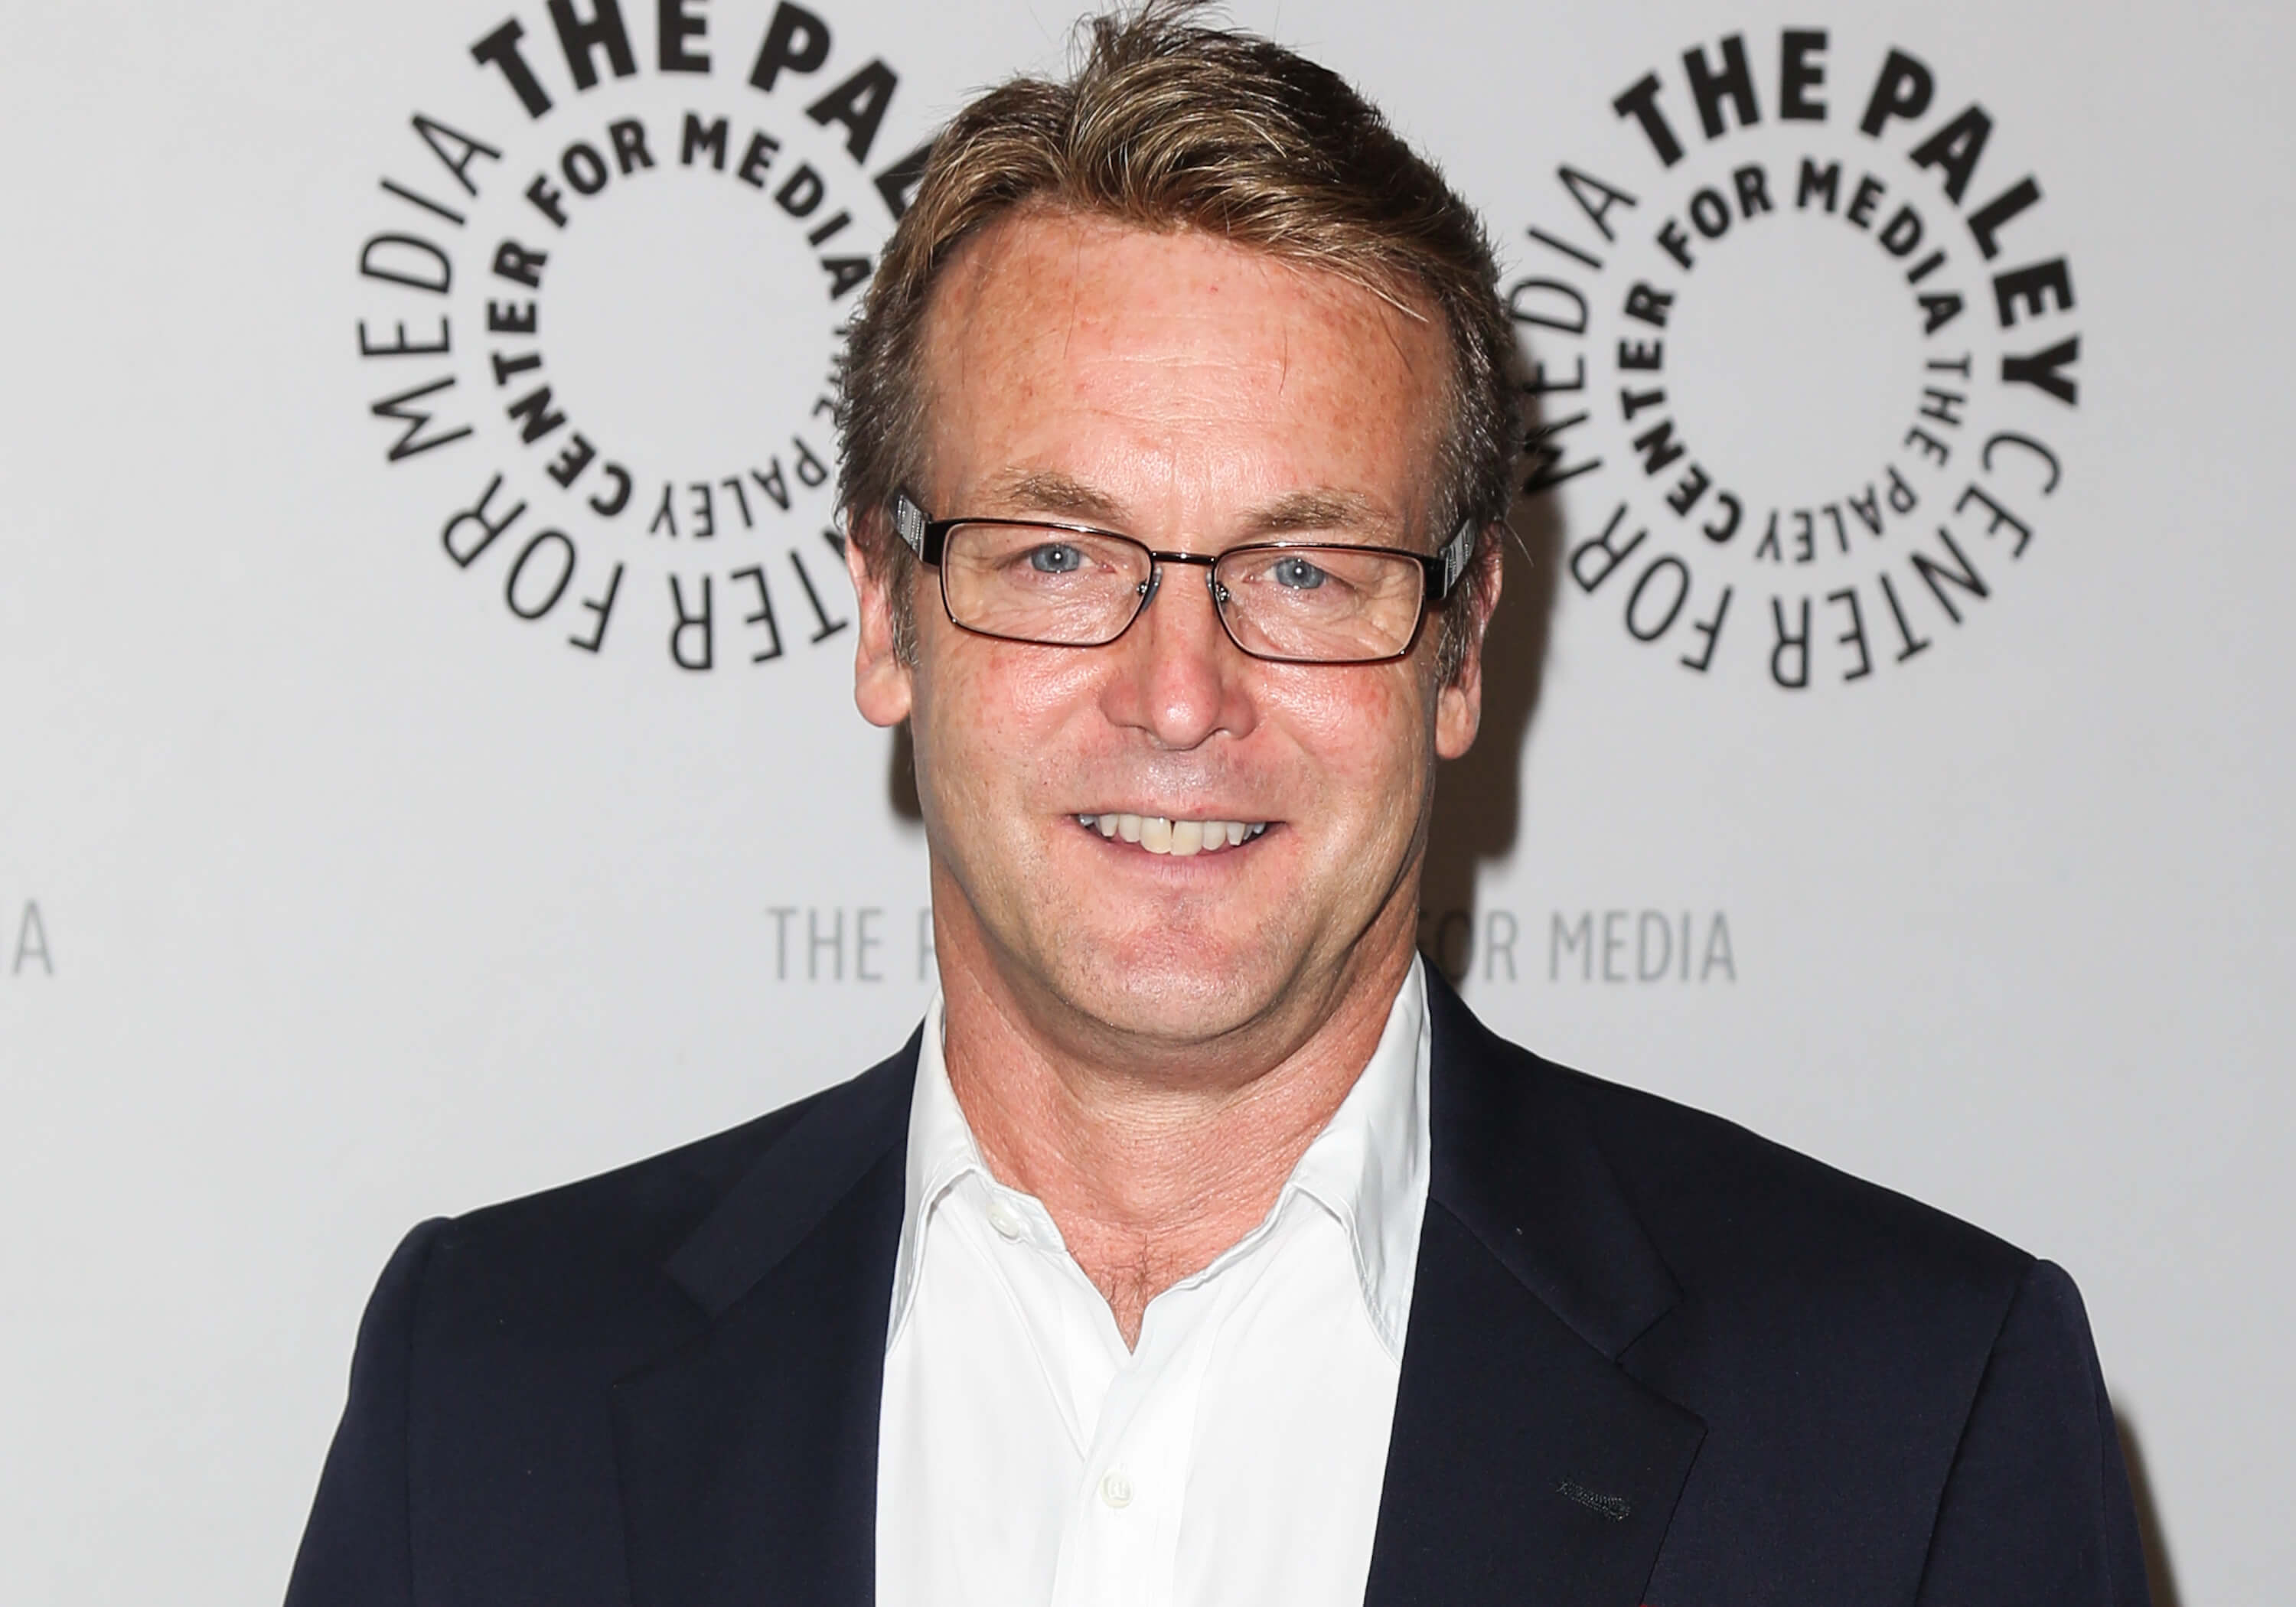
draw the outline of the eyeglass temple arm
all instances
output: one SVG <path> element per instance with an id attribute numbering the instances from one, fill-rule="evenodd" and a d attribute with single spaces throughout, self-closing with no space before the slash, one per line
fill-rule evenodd
<path id="1" fill-rule="evenodd" d="M 1447 600 L 1467 569 L 1472 556 L 1478 528 L 1472 514 L 1463 519 L 1453 537 L 1437 554 L 1441 569 L 1437 597 L 1439 601 Z"/>
<path id="2" fill-rule="evenodd" d="M 922 559 L 928 520 L 923 511 L 905 491 L 896 493 L 892 510 L 896 531 L 915 555 Z"/>

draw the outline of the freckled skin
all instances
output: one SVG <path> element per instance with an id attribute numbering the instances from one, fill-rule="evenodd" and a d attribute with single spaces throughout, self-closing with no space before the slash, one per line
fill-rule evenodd
<path id="1" fill-rule="evenodd" d="M 1168 568 L 1154 601 L 1116 644 L 1085 651 L 991 642 L 950 625 L 930 570 L 919 577 L 915 666 L 893 658 L 889 600 L 856 561 L 862 611 L 857 701 L 880 725 L 911 719 L 928 840 L 951 1078 L 994 1171 L 1042 1198 L 1131 1338 L 1152 1293 L 1209 1261 L 1256 1223 L 1370 1055 L 1411 955 L 1434 760 L 1466 750 L 1480 713 L 1479 656 L 1452 685 L 1437 685 L 1434 617 L 1408 660 L 1344 668 L 1251 660 L 1222 633 L 1200 570 Z M 1009 217 L 964 245 L 938 288 L 927 332 L 929 471 L 915 491 L 933 516 L 1064 517 L 1120 530 L 1157 549 L 1210 553 L 1265 535 L 1255 518 L 1284 496 L 1338 493 L 1362 511 L 1344 538 L 1424 551 L 1449 360 L 1439 317 L 1413 320 L 1362 288 L 1193 233 L 1159 234 L 1039 209 Z M 1160 857 L 1079 829 L 1074 816 L 1110 810 L 1276 823 L 1262 840 L 1193 859 Z M 1091 518 L 1012 500 L 1018 476 L 1050 473 L 1090 488 L 1108 507 Z"/>

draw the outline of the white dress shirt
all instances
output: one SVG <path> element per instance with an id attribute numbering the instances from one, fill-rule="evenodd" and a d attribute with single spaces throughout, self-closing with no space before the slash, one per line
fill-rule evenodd
<path id="1" fill-rule="evenodd" d="M 1365 1587 L 1428 1188 L 1429 1041 L 1423 979 L 1414 961 L 1371 1061 L 1333 1118 L 1296 1165 L 1267 1217 L 1226 1253 L 1149 1302 L 1136 1350 L 1128 1350 L 1105 1300 L 1072 1259 L 1044 1205 L 989 1175 L 946 1075 L 939 998 L 928 1010 L 906 1144 L 906 1210 L 892 1296 L 882 1406 L 875 1550 L 880 1607 L 1357 1607 Z"/>

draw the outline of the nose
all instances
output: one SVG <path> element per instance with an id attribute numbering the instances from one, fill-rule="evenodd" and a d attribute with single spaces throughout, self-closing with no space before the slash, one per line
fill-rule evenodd
<path id="1" fill-rule="evenodd" d="M 1218 734 L 1242 735 L 1249 729 L 1253 718 L 1245 679 L 1250 661 L 1229 639 L 1218 616 L 1209 567 L 1161 562 L 1151 594 L 1130 629 L 1111 647 L 1111 674 L 1106 694 L 1107 713 L 1114 723 L 1144 731 L 1163 749 L 1193 750 Z"/>

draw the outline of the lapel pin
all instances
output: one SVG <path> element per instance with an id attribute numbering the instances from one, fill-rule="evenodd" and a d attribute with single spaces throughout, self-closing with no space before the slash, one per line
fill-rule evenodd
<path id="1" fill-rule="evenodd" d="M 1631 1505 L 1625 1498 L 1596 1491 L 1565 1478 L 1556 1486 L 1557 1493 L 1612 1521 L 1623 1521 L 1631 1514 Z"/>

